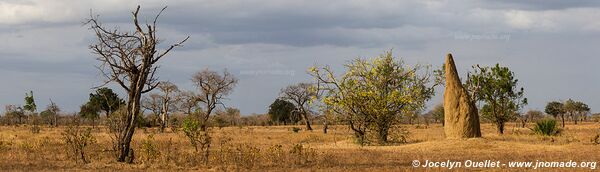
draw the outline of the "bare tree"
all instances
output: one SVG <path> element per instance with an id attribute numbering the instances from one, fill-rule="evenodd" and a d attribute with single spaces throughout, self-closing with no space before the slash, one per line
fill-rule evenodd
<path id="1" fill-rule="evenodd" d="M 133 161 L 133 152 L 130 148 L 130 144 L 135 128 L 137 119 L 140 113 L 140 101 L 142 94 L 149 92 L 158 86 L 156 72 L 159 67 L 155 64 L 164 57 L 175 47 L 181 46 L 189 37 L 187 37 L 178 43 L 170 45 L 165 49 L 161 51 L 158 49 L 159 39 L 156 32 L 157 20 L 160 15 L 166 8 L 164 8 L 155 16 L 153 21 L 144 25 L 139 24 L 138 17 L 139 5 L 132 14 L 135 31 L 124 32 L 116 28 L 112 29 L 102 26 L 97 16 L 92 15 L 86 22 L 96 34 L 97 41 L 89 46 L 94 54 L 98 55 L 97 59 L 102 63 L 98 68 L 108 79 L 105 84 L 111 82 L 115 82 L 127 91 L 128 99 L 126 106 L 126 126 L 118 136 L 117 140 L 118 162 Z"/>
<path id="2" fill-rule="evenodd" d="M 170 82 L 161 82 L 158 87 L 159 89 L 162 93 L 162 103 L 161 124 L 161 131 L 164 131 L 164 128 L 167 127 L 169 118 L 169 113 L 176 109 L 175 105 L 179 98 L 177 94 L 179 91 L 178 87 L 174 84 Z"/>
<path id="3" fill-rule="evenodd" d="M 143 97 L 141 105 L 144 109 L 149 110 L 153 113 L 151 114 L 156 116 L 155 119 L 160 119 L 160 117 L 162 110 L 162 104 L 161 100 L 162 96 L 160 94 L 156 93 L 151 93 L 150 95 L 146 96 Z"/>
<path id="4" fill-rule="evenodd" d="M 197 96 L 197 101 L 201 103 L 204 111 L 204 115 L 200 118 L 202 118 L 201 130 L 206 131 L 207 126 L 206 122 L 208 121 L 210 115 L 215 109 L 219 105 L 225 106 L 222 101 L 225 97 L 231 93 L 233 89 L 236 85 L 238 80 L 231 74 L 226 70 L 221 74 L 211 70 L 205 69 L 195 74 L 192 79 L 196 86 L 199 90 L 199 94 Z"/>
<path id="5" fill-rule="evenodd" d="M 311 107 L 309 101 L 313 99 L 317 94 L 317 90 L 314 84 L 306 83 L 299 83 L 294 85 L 291 85 L 281 90 L 281 98 L 289 101 L 295 104 L 296 108 L 295 112 L 301 116 L 305 122 L 307 130 L 312 130 L 311 123 L 310 125 Z"/>
<path id="6" fill-rule="evenodd" d="M 196 106 L 198 102 L 198 97 L 194 92 L 190 91 L 180 91 L 178 95 L 180 101 L 179 102 L 178 106 L 179 110 L 184 112 L 184 113 L 189 115 L 190 114 L 194 111 L 197 110 L 198 107 Z"/>

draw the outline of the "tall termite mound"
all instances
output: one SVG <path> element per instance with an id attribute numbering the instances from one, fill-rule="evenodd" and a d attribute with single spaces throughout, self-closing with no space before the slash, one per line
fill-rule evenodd
<path id="1" fill-rule="evenodd" d="M 446 58 L 445 67 L 445 72 L 446 82 L 444 96 L 444 103 L 445 125 L 444 127 L 446 138 L 466 138 L 481 137 L 479 118 L 477 108 L 466 90 L 463 86 L 459 77 L 457 71 L 452 55 L 448 54 Z"/>

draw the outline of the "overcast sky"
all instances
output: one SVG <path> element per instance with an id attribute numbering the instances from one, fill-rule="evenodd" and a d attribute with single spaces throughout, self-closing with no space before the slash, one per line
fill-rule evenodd
<path id="1" fill-rule="evenodd" d="M 181 48 L 177 48 L 160 62 L 159 76 L 161 80 L 171 81 L 186 90 L 194 89 L 190 77 L 196 72 L 205 68 L 216 70 L 228 69 L 241 80 L 226 104 L 240 109 L 242 114 L 265 113 L 269 104 L 277 97 L 280 89 L 290 84 L 312 80 L 306 73 L 307 68 L 314 65 L 329 65 L 337 71 L 343 71 L 343 64 L 356 57 L 372 57 L 392 48 L 396 57 L 401 57 L 409 64 L 430 64 L 437 66 L 443 64 L 445 53 L 452 52 L 462 77 L 475 64 L 490 65 L 498 63 L 514 71 L 530 103 L 524 110 L 535 109 L 542 110 L 548 101 L 572 99 L 584 101 L 595 111 L 600 107 L 600 68 L 595 67 L 600 63 L 600 1 L 590 0 L 534 0 L 530 1 L 512 0 L 499 1 L 453 0 L 417 0 L 411 1 L 355 0 L 311 1 L 285 0 L 180 0 L 175 1 L 155 0 L 134 1 L 108 0 L 0 0 L 0 105 L 13 104 L 23 105 L 25 93 L 33 89 L 39 110 L 44 109 L 51 98 L 66 112 L 75 112 L 87 99 L 92 87 L 100 85 L 104 79 L 95 67 L 98 63 L 87 46 L 94 41 L 94 33 L 81 23 L 92 13 L 99 15 L 105 26 L 117 26 L 124 30 L 131 30 L 131 12 L 138 4 L 142 5 L 142 21 L 149 21 L 163 6 L 168 6 L 159 21 L 158 34 L 165 46 L 189 35 L 191 39 Z M 427 104 L 432 105 L 442 102 L 442 88 L 438 88 L 438 95 Z M 122 88 L 111 85 L 113 89 L 123 94 Z"/>

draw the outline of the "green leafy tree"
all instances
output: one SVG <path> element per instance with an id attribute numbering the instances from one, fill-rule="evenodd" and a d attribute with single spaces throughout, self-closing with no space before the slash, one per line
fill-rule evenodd
<path id="1" fill-rule="evenodd" d="M 442 103 L 436 105 L 429 113 L 435 122 L 441 122 L 443 127 L 444 125 L 444 107 Z"/>
<path id="2" fill-rule="evenodd" d="M 104 112 L 107 117 L 122 106 L 124 105 L 124 101 L 115 93 L 114 93 L 112 89 L 105 87 L 103 87 L 96 90 L 95 93 L 91 93 L 89 96 L 89 102 L 90 106 L 95 106 L 100 110 Z"/>
<path id="3" fill-rule="evenodd" d="M 80 117 L 91 120 L 93 125 L 95 122 L 99 117 L 100 107 L 92 103 L 89 102 L 85 104 L 80 106 L 80 109 L 79 113 Z"/>
<path id="4" fill-rule="evenodd" d="M 343 121 L 348 124 L 350 128 L 354 133 L 359 143 L 364 143 L 368 141 L 367 134 L 374 134 L 378 142 L 383 143 L 387 142 L 390 129 L 398 123 L 403 115 L 417 112 L 424 108 L 425 102 L 431 98 L 434 94 L 434 87 L 437 83 L 431 84 L 431 71 L 424 70 L 423 66 L 417 65 L 413 67 L 409 67 L 401 60 L 394 58 L 391 51 L 371 59 L 364 59 L 358 58 L 345 65 L 347 71 L 342 75 L 337 78 L 329 67 L 318 68 L 313 66 L 308 72 L 317 80 L 319 90 L 323 92 L 322 102 L 333 112 L 340 115 Z"/>
<path id="5" fill-rule="evenodd" d="M 189 118 L 184 120 L 182 129 L 186 137 L 187 137 L 194 148 L 196 153 L 201 153 L 202 156 L 205 163 L 208 163 L 209 153 L 212 138 L 209 131 L 207 129 L 203 129 L 202 127 L 203 125 L 201 121 L 197 119 L 189 119 Z"/>
<path id="6" fill-rule="evenodd" d="M 563 103 L 556 101 L 552 101 L 547 104 L 545 108 L 545 112 L 550 115 L 551 115 L 555 118 L 559 117 L 559 114 L 562 119 L 562 127 L 566 126 L 565 125 L 564 115 L 565 111 Z"/>
<path id="7" fill-rule="evenodd" d="M 36 112 L 37 108 L 33 94 L 33 92 L 31 91 L 28 93 L 26 93 L 25 98 L 25 106 L 24 104 L 23 108 L 25 111 L 29 111 L 32 114 Z"/>
<path id="8" fill-rule="evenodd" d="M 475 101 L 480 101 L 484 103 L 481 109 L 482 118 L 483 117 L 493 122 L 497 126 L 498 133 L 503 134 L 505 123 L 516 119 L 518 112 L 523 106 L 527 104 L 527 98 L 523 98 L 524 88 L 517 88 L 518 80 L 514 77 L 514 73 L 507 67 L 502 67 L 497 63 L 494 67 L 487 67 L 473 66 L 474 72 L 468 74 L 467 84 L 471 94 Z"/>
<path id="9" fill-rule="evenodd" d="M 24 97 L 25 103 L 24 107 L 23 105 L 23 110 L 29 113 L 26 113 L 26 116 L 28 116 L 28 122 L 29 120 L 30 124 L 37 125 L 38 121 L 38 116 L 36 113 L 37 109 L 37 105 L 36 105 L 34 96 L 32 91 L 29 91 L 31 92 L 25 94 L 25 99 Z"/>
<path id="10" fill-rule="evenodd" d="M 270 118 L 270 120 L 276 122 L 280 122 L 286 125 L 289 123 L 297 123 L 299 119 L 297 118 L 292 118 L 292 114 L 294 110 L 296 108 L 294 104 L 285 100 L 280 99 L 276 99 L 269 107 L 268 114 Z"/>
<path id="11" fill-rule="evenodd" d="M 571 99 L 568 99 L 564 104 L 564 109 L 565 113 L 569 115 L 574 124 L 577 124 L 578 121 L 580 116 L 584 116 L 585 118 L 586 114 L 590 111 L 590 109 L 588 105 L 584 103 L 579 101 L 575 101 Z"/>

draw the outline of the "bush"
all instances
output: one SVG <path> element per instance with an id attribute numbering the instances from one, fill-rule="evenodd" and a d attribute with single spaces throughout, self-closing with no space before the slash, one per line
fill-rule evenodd
<path id="1" fill-rule="evenodd" d="M 399 126 L 401 125 L 396 125 L 391 128 L 389 138 L 390 139 L 389 142 L 392 143 L 402 143 L 400 144 L 408 143 L 408 141 L 410 134 L 409 130 L 406 129 L 406 128 Z"/>
<path id="2" fill-rule="evenodd" d="M 88 146 L 96 142 L 95 137 L 91 134 L 92 130 L 91 128 L 82 128 L 78 126 L 68 126 L 66 130 L 62 134 L 66 145 L 68 150 L 71 151 L 73 158 L 77 163 L 80 158 L 84 164 L 89 163 L 85 153 Z"/>
<path id="3" fill-rule="evenodd" d="M 546 136 L 552 136 L 557 135 L 559 134 L 561 130 L 558 126 L 556 120 L 552 119 L 546 119 L 537 122 L 532 130 L 534 133 Z"/>
<path id="4" fill-rule="evenodd" d="M 206 131 L 202 130 L 200 126 L 201 126 L 200 122 L 197 121 L 192 119 L 186 119 L 183 124 L 183 131 L 188 138 L 190 142 L 195 149 L 196 153 L 203 153 L 203 159 L 205 163 L 208 163 L 209 150 L 211 142 L 211 137 L 208 131 Z"/>
<path id="5" fill-rule="evenodd" d="M 39 134 L 41 130 L 41 128 L 37 125 L 33 125 L 30 129 L 31 133 L 35 134 Z"/>
<path id="6" fill-rule="evenodd" d="M 105 121 L 108 131 L 110 135 L 112 146 L 112 148 L 114 152 L 115 157 L 118 156 L 118 152 L 119 140 L 121 140 L 121 135 L 126 127 L 125 127 L 127 123 L 127 111 L 126 107 L 122 107 L 115 111 L 105 120 Z"/>
<path id="7" fill-rule="evenodd" d="M 156 161 L 161 154 L 160 150 L 158 149 L 158 145 L 155 143 L 153 134 L 149 134 L 146 139 L 142 141 L 141 145 L 142 157 L 143 160 L 150 163 Z"/>
<path id="8" fill-rule="evenodd" d="M 301 129 L 297 127 L 293 127 L 292 130 L 294 133 L 298 133 Z"/>
<path id="9" fill-rule="evenodd" d="M 591 140 L 592 143 L 596 145 L 600 144 L 600 134 L 596 134 Z"/>

